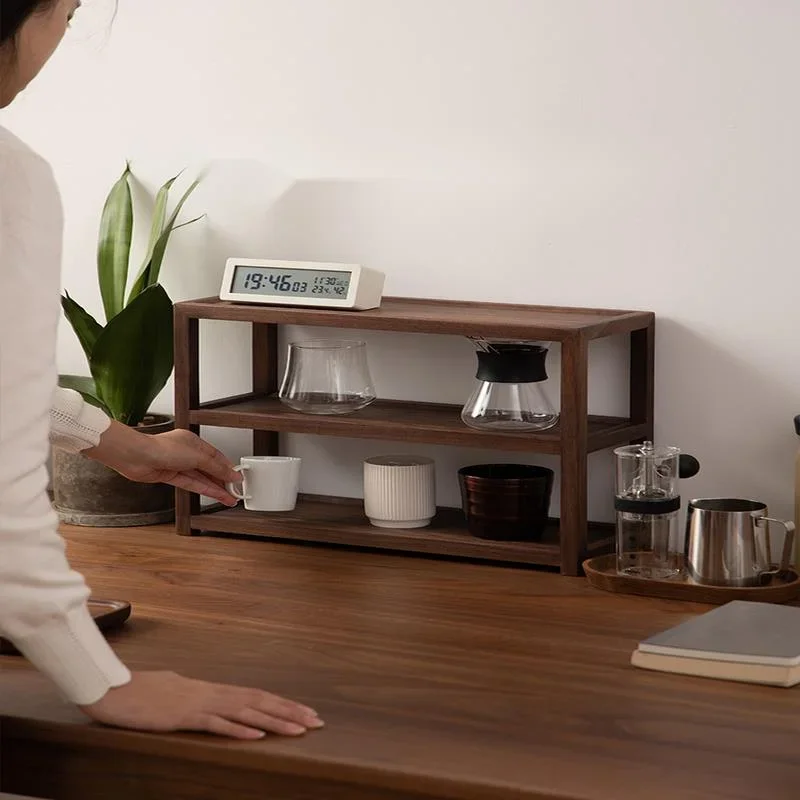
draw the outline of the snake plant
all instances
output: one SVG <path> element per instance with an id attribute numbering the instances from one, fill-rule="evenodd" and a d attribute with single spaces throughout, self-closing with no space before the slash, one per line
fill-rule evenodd
<path id="1" fill-rule="evenodd" d="M 97 258 L 98 280 L 105 316 L 105 326 L 99 322 L 67 293 L 62 296 L 62 309 L 80 343 L 88 361 L 90 376 L 60 375 L 59 385 L 79 391 L 86 401 L 102 409 L 114 419 L 134 427 L 144 420 L 152 402 L 168 381 L 173 369 L 173 304 L 158 280 L 170 237 L 175 230 L 198 221 L 200 217 L 181 224 L 176 223 L 186 201 L 199 184 L 199 180 L 193 181 L 168 217 L 169 192 L 180 175 L 166 182 L 157 194 L 150 224 L 150 236 L 145 258 L 132 284 L 128 289 L 134 222 L 134 208 L 131 189 L 132 172 L 129 163 L 107 197 L 101 218 Z"/>

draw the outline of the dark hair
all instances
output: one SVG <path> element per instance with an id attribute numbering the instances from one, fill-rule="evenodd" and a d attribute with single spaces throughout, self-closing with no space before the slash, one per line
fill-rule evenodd
<path id="1" fill-rule="evenodd" d="M 0 0 L 0 46 L 13 41 L 22 26 L 29 17 L 38 12 L 45 11 L 58 0 Z"/>

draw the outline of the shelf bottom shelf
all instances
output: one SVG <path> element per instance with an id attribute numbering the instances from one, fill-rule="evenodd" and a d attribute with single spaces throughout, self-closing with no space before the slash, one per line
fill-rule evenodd
<path id="1" fill-rule="evenodd" d="M 560 567 L 558 520 L 552 520 L 542 540 L 538 542 L 509 542 L 478 539 L 467 532 L 461 509 L 441 508 L 429 527 L 415 530 L 382 529 L 372 526 L 364 515 L 362 501 L 354 499 L 302 496 L 294 512 L 278 513 L 251 512 L 240 506 L 235 508 L 213 507 L 191 517 L 191 527 L 194 532 L 237 534 L 261 538 L 384 550 L 534 566 Z M 606 523 L 589 523 L 589 555 L 594 556 L 609 552 L 613 546 L 613 525 Z"/>

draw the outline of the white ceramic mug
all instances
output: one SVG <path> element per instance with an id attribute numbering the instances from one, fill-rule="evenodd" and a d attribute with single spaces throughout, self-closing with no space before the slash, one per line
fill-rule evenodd
<path id="1" fill-rule="evenodd" d="M 428 526 L 436 513 L 435 482 L 435 464 L 432 459 L 418 456 L 389 455 L 370 458 L 364 462 L 364 501 L 365 513 L 373 526 L 385 528 L 408 529 Z"/>
<path id="2" fill-rule="evenodd" d="M 244 501 L 244 505 L 247 510 L 281 512 L 294 510 L 297 500 L 301 459 L 292 457 L 276 456 L 253 456 L 242 458 L 239 466 L 234 468 L 243 474 L 243 492 L 239 492 L 235 485 L 229 483 L 228 490 L 235 498 Z"/>

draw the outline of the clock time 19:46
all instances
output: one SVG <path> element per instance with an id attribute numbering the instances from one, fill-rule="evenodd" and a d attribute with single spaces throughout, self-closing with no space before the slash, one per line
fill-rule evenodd
<path id="1" fill-rule="evenodd" d="M 290 273 L 279 273 L 265 274 L 261 272 L 251 271 L 246 274 L 243 284 L 245 290 L 260 292 L 265 289 L 269 291 L 269 286 L 274 293 L 297 294 L 305 294 L 309 292 L 309 281 L 305 279 L 298 279 Z M 347 290 L 346 283 L 342 284 L 333 276 L 318 276 L 313 277 L 310 289 L 310 294 L 323 295 L 345 295 Z"/>

